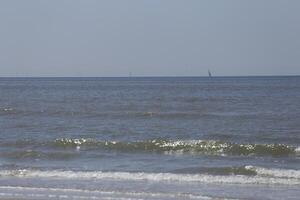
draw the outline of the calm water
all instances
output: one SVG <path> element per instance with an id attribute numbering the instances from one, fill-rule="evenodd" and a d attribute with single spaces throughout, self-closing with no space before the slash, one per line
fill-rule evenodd
<path id="1" fill-rule="evenodd" d="M 0 78 L 0 197 L 6 199 L 57 199 L 61 198 L 70 199 L 217 199 L 298 199 L 300 191 L 300 77 L 221 77 L 219 78 Z"/>

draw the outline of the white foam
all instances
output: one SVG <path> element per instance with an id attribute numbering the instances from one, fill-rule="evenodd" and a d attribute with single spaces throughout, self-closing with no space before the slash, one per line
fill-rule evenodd
<path id="1" fill-rule="evenodd" d="M 58 199 L 56 198 L 73 199 L 118 199 L 118 200 L 122 199 L 126 200 L 133 199 L 141 199 L 145 198 L 150 199 L 148 198 L 155 199 L 192 199 L 211 200 L 216 198 L 206 196 L 189 194 L 181 193 L 167 193 L 169 192 L 163 193 L 138 192 L 120 191 L 115 191 L 95 190 L 73 189 L 75 188 L 70 189 L 64 188 L 51 188 L 33 187 L 11 186 L 0 186 L 0 196 L 18 197 L 22 197 L 39 198 L 37 199 L 43 198 L 52 199 L 50 198 Z"/>
<path id="2" fill-rule="evenodd" d="M 300 154 L 300 146 L 295 149 L 296 154 Z"/>
<path id="3" fill-rule="evenodd" d="M 3 108 L 2 110 L 6 112 L 11 111 L 13 111 L 13 108 L 11 108 L 7 107 L 9 108 Z"/>
<path id="4" fill-rule="evenodd" d="M 71 179 L 83 179 L 87 180 L 91 179 L 104 180 L 131 181 L 142 181 L 165 182 L 182 182 L 187 183 L 192 182 L 211 183 L 234 184 L 269 184 L 300 185 L 300 178 L 299 171 L 295 170 L 287 170 L 267 169 L 249 166 L 246 167 L 253 168 L 257 171 L 257 175 L 255 176 L 232 175 L 228 176 L 218 176 L 202 174 L 184 174 L 162 173 L 146 173 L 118 172 L 86 171 L 60 171 L 56 170 L 50 171 L 28 170 L 4 170 L 0 171 L 0 176 L 4 176 L 8 177 L 11 176 L 15 177 L 32 178 L 48 178 Z"/>

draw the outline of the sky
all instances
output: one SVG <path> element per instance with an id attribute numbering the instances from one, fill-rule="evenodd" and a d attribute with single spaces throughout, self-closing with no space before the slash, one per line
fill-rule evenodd
<path id="1" fill-rule="evenodd" d="M 208 69 L 216 76 L 280 75 L 300 75 L 300 0 L 294 0 L 25 0 L 0 0 L 0 76 L 124 76 L 131 74 L 135 76 L 207 76 Z"/>

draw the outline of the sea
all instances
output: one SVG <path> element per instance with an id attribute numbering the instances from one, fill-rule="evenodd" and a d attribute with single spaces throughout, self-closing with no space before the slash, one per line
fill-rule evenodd
<path id="1" fill-rule="evenodd" d="M 296 200 L 300 198 L 300 76 L 261 76 L 259 77 L 137 77 L 99 78 L 95 77 L 85 78 L 0 78 L 0 199 L 105 199 L 130 200 L 145 199 L 149 200 L 190 199 L 219 200 L 228 199 L 261 200 L 276 199 Z"/>

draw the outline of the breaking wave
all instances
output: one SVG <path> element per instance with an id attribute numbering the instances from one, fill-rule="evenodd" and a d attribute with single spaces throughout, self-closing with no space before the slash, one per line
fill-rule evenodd
<path id="1" fill-rule="evenodd" d="M 262 155 L 279 156 L 299 155 L 299 147 L 292 146 L 284 144 L 240 144 L 220 141 L 210 140 L 177 140 L 179 141 L 161 140 L 138 141 L 132 142 L 106 141 L 100 141 L 92 139 L 73 139 L 63 138 L 61 139 L 56 139 L 52 145 L 65 148 L 74 147 L 78 147 L 82 146 L 88 148 L 101 148 L 110 150 L 133 151 L 147 151 L 167 153 L 188 153 L 195 154 L 200 153 L 221 155 L 219 154 L 230 155 L 242 155 L 246 156 L 253 155 L 264 156 Z"/>
<path id="2" fill-rule="evenodd" d="M 245 170 L 251 171 L 256 174 L 252 176 L 242 175 L 221 175 L 199 174 L 187 174 L 165 173 L 155 173 L 133 172 L 114 172 L 92 171 L 63 171 L 55 170 L 47 171 L 26 169 L 18 170 L 0 170 L 0 177 L 38 178 L 78 179 L 91 180 L 106 180 L 129 181 L 142 181 L 165 182 L 183 182 L 181 183 L 190 182 L 212 183 L 229 184 L 265 184 L 270 185 L 274 184 L 291 185 L 300 185 L 300 171 L 298 170 L 274 169 L 270 169 L 252 166 L 245 166 L 244 169 Z"/>
<path id="3" fill-rule="evenodd" d="M 248 156 L 300 156 L 300 147 L 284 144 L 242 144 L 230 142 L 211 140 L 177 140 L 177 141 L 157 139 L 153 140 L 128 142 L 124 141 L 104 141 L 93 139 L 87 139 L 83 138 L 77 139 L 61 138 L 48 141 L 26 140 L 22 140 L 7 142 L 0 142 L 0 146 L 14 147 L 18 149 L 27 147 L 34 150 L 45 147 L 49 149 L 71 149 L 73 148 L 78 150 L 82 149 L 89 150 L 104 150 L 128 152 L 152 152 L 168 154 L 198 154 L 221 155 Z M 36 155 L 40 152 L 21 152 L 22 155 L 14 155 L 17 156 L 25 157 L 29 155 Z"/>

